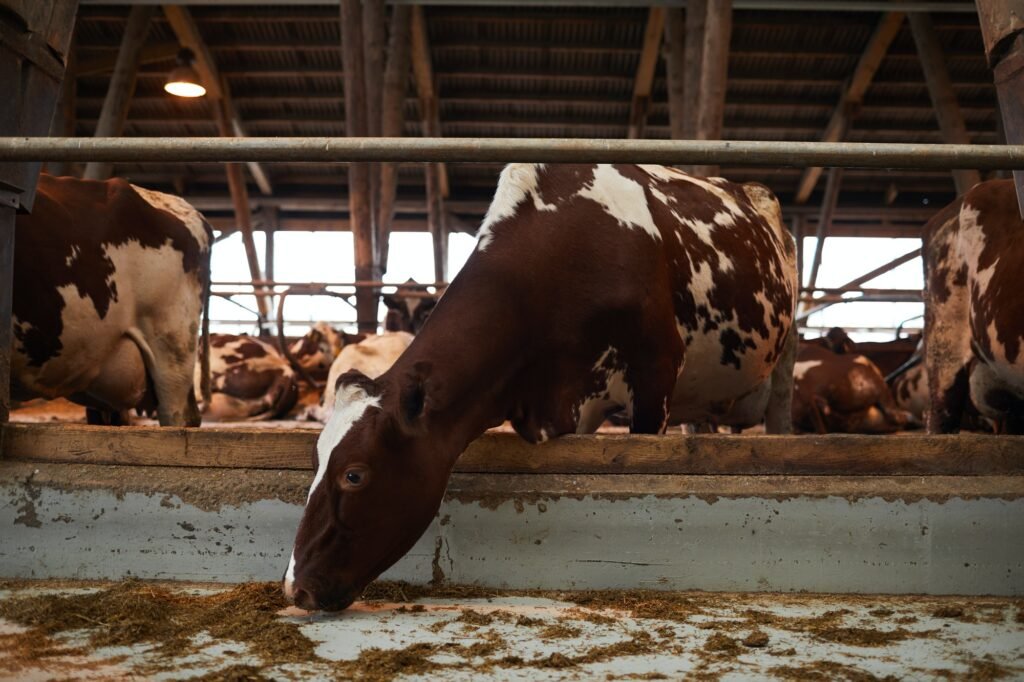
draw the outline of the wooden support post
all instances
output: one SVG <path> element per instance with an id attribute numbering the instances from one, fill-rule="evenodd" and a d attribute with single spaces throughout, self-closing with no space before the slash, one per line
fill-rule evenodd
<path id="1" fill-rule="evenodd" d="M 384 0 L 364 0 L 363 9 L 364 80 L 366 90 L 367 136 L 378 137 L 382 134 L 382 110 L 383 80 L 385 73 L 386 13 Z M 370 216 L 373 224 L 375 252 L 373 280 L 379 280 L 382 275 L 380 256 L 381 231 L 378 223 L 381 201 L 381 164 L 377 162 L 368 163 Z"/>
<path id="2" fill-rule="evenodd" d="M 1024 144 L 1024 0 L 976 0 L 986 58 L 993 71 L 1003 128 L 1008 144 Z M 1024 168 L 1013 171 L 1020 213 L 1024 220 Z"/>
<path id="3" fill-rule="evenodd" d="M 822 142 L 838 142 L 844 138 L 847 130 L 891 44 L 899 32 L 904 18 L 904 12 L 889 12 L 884 15 L 868 43 L 853 73 L 846 86 L 821 138 Z M 793 203 L 800 204 L 806 203 L 813 191 L 823 171 L 821 167 L 809 167 L 804 172 L 798 184 Z"/>
<path id="4" fill-rule="evenodd" d="M 252 218 L 247 189 L 241 165 L 237 163 L 225 163 L 229 189 L 234 209 L 236 222 L 242 238 L 251 279 L 255 282 L 263 279 L 253 238 Z M 223 136 L 230 129 L 230 122 L 224 98 L 215 103 L 218 126 Z M 269 320 L 269 309 L 266 298 L 256 297 L 259 316 L 260 335 L 268 334 L 270 330 L 265 323 Z"/>
<path id="5" fill-rule="evenodd" d="M 662 43 L 665 14 L 665 7 L 650 7 L 640 58 L 636 74 L 628 128 L 628 138 L 633 139 L 643 138 L 649 106 L 652 87 L 659 54 L 659 49 Z"/>
<path id="6" fill-rule="evenodd" d="M 263 207 L 262 211 L 265 215 L 264 225 L 265 245 L 265 252 L 263 272 L 265 280 L 274 282 L 275 235 L 280 222 L 279 207 L 275 205 L 268 205 Z M 276 303 L 275 297 L 268 297 L 268 315 L 271 320 L 275 317 Z"/>
<path id="7" fill-rule="evenodd" d="M 411 49 L 412 69 L 420 106 L 422 125 L 425 136 L 440 136 L 439 107 L 433 76 L 425 18 L 421 6 L 414 6 L 411 19 Z M 444 220 L 445 212 L 443 200 L 447 193 L 447 177 L 444 164 L 428 163 L 424 165 L 425 181 L 425 191 L 428 209 L 428 224 L 433 240 L 434 268 L 436 282 L 446 281 L 447 267 L 447 232 Z"/>
<path id="8" fill-rule="evenodd" d="M 697 112 L 695 139 L 706 140 L 714 140 L 721 139 L 724 120 L 724 109 L 727 85 L 728 63 L 732 24 L 732 0 L 716 0 L 708 3 L 704 29 L 704 37 L 701 64 L 699 99 L 696 106 Z M 719 172 L 717 164 L 698 168 L 697 174 L 707 176 L 715 175 Z"/>
<path id="9" fill-rule="evenodd" d="M 426 164 L 426 189 L 428 208 L 428 225 L 432 237 L 433 247 L 434 275 L 435 282 L 447 282 L 447 246 L 448 236 L 445 221 L 445 214 L 441 192 L 438 164 Z"/>
<path id="10" fill-rule="evenodd" d="M 410 67 L 410 50 L 411 8 L 406 5 L 397 5 L 392 8 L 386 70 L 384 80 L 381 135 L 389 137 L 400 137 L 403 133 L 405 118 L 404 113 L 405 97 L 408 87 Z M 382 273 L 387 271 L 389 240 L 397 195 L 398 163 L 381 163 L 380 207 L 377 219 L 378 238 L 377 245 L 378 260 Z"/>
<path id="11" fill-rule="evenodd" d="M 908 19 L 935 112 L 942 135 L 943 142 L 953 144 L 970 144 L 970 138 L 952 84 L 944 57 L 943 51 L 930 16 L 926 13 L 911 13 Z M 964 169 L 953 169 L 952 173 L 956 186 L 957 194 L 961 195 L 982 180 L 978 170 Z"/>
<path id="12" fill-rule="evenodd" d="M 821 206 L 816 233 L 816 242 L 810 275 L 807 286 L 812 289 L 815 285 L 822 258 L 824 241 L 827 237 L 837 202 L 843 173 L 843 168 L 834 167 L 829 169 L 825 193 Z"/>
<path id="13" fill-rule="evenodd" d="M 115 68 L 110 80 L 95 132 L 95 137 L 116 137 L 122 134 L 136 83 L 139 63 L 139 56 L 153 17 L 157 7 L 139 5 L 131 9 L 118 54 Z M 83 178 L 93 180 L 104 180 L 110 177 L 114 165 L 108 162 L 91 162 L 86 165 Z"/>
<path id="14" fill-rule="evenodd" d="M 74 43 L 71 44 L 67 59 L 67 67 L 62 83 L 55 113 L 51 122 L 50 137 L 74 137 L 76 124 L 76 104 L 77 82 L 74 69 L 75 59 Z M 45 170 L 52 175 L 59 176 L 74 175 L 75 163 L 66 162 L 54 162 L 45 164 Z"/>
<path id="15" fill-rule="evenodd" d="M 795 215 L 791 221 L 791 233 L 795 243 L 796 253 L 797 281 L 798 290 L 803 286 L 803 262 L 804 256 L 803 241 L 804 219 L 802 215 Z"/>
<path id="16" fill-rule="evenodd" d="M 701 96 L 701 78 L 705 39 L 708 0 L 692 0 L 687 3 L 685 29 L 685 51 L 684 92 L 687 104 L 684 104 L 683 135 L 684 139 L 695 139 L 697 132 L 697 104 Z"/>
<path id="17" fill-rule="evenodd" d="M 687 70 L 686 63 L 686 26 L 681 8 L 670 7 L 665 9 L 666 74 L 667 80 L 667 95 L 669 112 L 670 134 L 671 139 L 687 139 L 685 122 L 687 115 L 685 83 Z M 691 2 L 689 6 L 693 7 L 695 3 Z"/>
<path id="18" fill-rule="evenodd" d="M 346 134 L 351 137 L 367 136 L 367 120 L 365 74 L 362 22 L 362 10 L 359 0 L 341 0 L 340 11 L 343 66 L 344 72 L 344 97 L 346 116 Z M 349 184 L 349 205 L 355 253 L 355 277 L 357 281 L 374 281 L 376 251 L 374 244 L 373 218 L 371 212 L 369 169 L 366 163 L 351 163 L 348 168 Z M 357 319 L 359 331 L 369 333 L 377 332 L 377 295 L 372 289 L 360 288 L 356 294 Z"/>

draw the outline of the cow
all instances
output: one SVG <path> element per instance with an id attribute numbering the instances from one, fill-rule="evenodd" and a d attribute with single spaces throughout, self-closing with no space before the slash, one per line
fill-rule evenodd
<path id="1" fill-rule="evenodd" d="M 949 433 L 959 431 L 969 400 L 983 416 L 994 423 L 996 433 L 1024 434 L 1024 298 L 1020 293 L 1021 274 L 1024 270 L 1024 229 L 1012 180 L 992 180 L 980 183 L 935 215 L 924 228 L 926 292 L 925 361 L 931 402 L 927 423 L 929 433 Z"/>
<path id="2" fill-rule="evenodd" d="M 138 187 L 118 178 L 101 182 L 40 175 L 33 213 L 16 218 L 13 287 L 13 352 L 11 362 L 11 389 L 14 400 L 65 397 L 86 407 L 88 423 L 126 424 L 130 409 L 155 405 L 160 425 L 199 426 L 200 414 L 192 388 L 201 313 L 209 293 L 211 228 L 201 214 L 181 198 Z"/>
<path id="3" fill-rule="evenodd" d="M 794 369 L 793 422 L 795 427 L 807 432 L 824 433 L 832 432 L 851 433 L 893 433 L 916 423 L 911 415 L 897 406 L 878 367 L 863 355 L 846 353 L 838 354 L 817 343 L 801 343 Z"/>
<path id="4" fill-rule="evenodd" d="M 920 423 L 925 423 L 930 401 L 926 371 L 923 364 L 919 363 L 902 372 L 891 380 L 890 385 L 893 397 L 898 407 L 910 413 Z"/>
<path id="5" fill-rule="evenodd" d="M 878 342 L 855 342 L 849 337 L 844 329 L 837 327 L 832 327 L 824 336 L 806 341 L 829 349 L 838 354 L 855 353 L 867 357 L 884 375 L 888 376 L 897 370 L 915 354 L 920 341 L 916 336 L 901 338 L 896 338 L 890 341 Z"/>
<path id="6" fill-rule="evenodd" d="M 610 411 L 626 408 L 632 433 L 663 433 L 668 424 L 716 418 L 720 424 L 749 425 L 765 419 L 770 432 L 786 431 L 790 417 L 796 276 L 794 243 L 783 225 L 777 200 L 765 186 L 697 177 L 663 166 L 510 164 L 502 171 L 492 203 L 480 228 L 475 249 L 407 350 L 389 370 L 374 380 L 354 371 L 338 378 L 335 409 L 319 437 L 315 457 L 316 470 L 283 583 L 284 594 L 301 609 L 346 609 L 366 585 L 410 549 L 437 513 L 453 463 L 472 440 L 508 419 L 522 438 L 537 443 L 567 433 L 593 433 Z"/>
<path id="7" fill-rule="evenodd" d="M 259 339 L 245 335 L 210 334 L 210 351 L 211 397 L 209 403 L 202 405 L 204 417 L 214 421 L 249 421 L 281 418 L 295 405 L 298 398 L 298 386 L 295 373 L 287 360 L 270 344 Z M 201 370 L 197 367 L 194 378 L 196 396 L 201 400 Z"/>
<path id="8" fill-rule="evenodd" d="M 388 309 L 384 323 L 385 331 L 399 331 L 415 334 L 422 328 L 437 303 L 437 299 L 428 293 L 412 279 L 408 279 L 403 285 L 399 286 L 395 294 L 382 295 L 382 300 Z"/>
<path id="9" fill-rule="evenodd" d="M 371 379 L 375 379 L 389 369 L 412 342 L 413 335 L 403 331 L 396 331 L 367 337 L 358 343 L 347 345 L 343 348 L 331 366 L 320 404 L 309 409 L 306 414 L 307 418 L 326 423 L 334 409 L 337 382 L 346 372 L 357 371 Z"/>
<path id="10" fill-rule="evenodd" d="M 301 373 L 317 382 L 326 381 L 332 365 L 342 349 L 348 345 L 357 343 L 365 338 L 365 334 L 352 334 L 338 330 L 324 322 L 318 322 L 302 337 L 289 344 L 288 350 Z"/>

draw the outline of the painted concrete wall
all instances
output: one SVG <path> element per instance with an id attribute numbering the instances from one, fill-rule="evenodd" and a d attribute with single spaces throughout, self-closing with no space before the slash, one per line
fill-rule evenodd
<path id="1" fill-rule="evenodd" d="M 906 495 L 792 490 L 783 495 L 727 490 L 694 492 L 697 477 L 615 476 L 616 494 L 522 494 L 498 476 L 463 477 L 423 539 L 384 577 L 426 583 L 440 569 L 447 581 L 513 588 L 659 588 L 672 589 L 1022 595 L 1024 588 L 1024 495 Z M 105 467 L 84 467 L 90 475 L 62 478 L 62 465 L 32 465 L 0 462 L 0 578 L 115 578 L 131 575 L 143 578 L 212 581 L 277 580 L 286 566 L 308 478 L 305 472 L 258 472 L 134 467 L 140 490 L 104 478 Z M 226 474 L 242 488 L 262 485 L 260 477 L 276 476 L 285 493 L 219 503 L 196 493 L 217 475 L 222 491 Z M 540 489 L 566 487 L 535 475 L 526 484 Z M 479 499 L 474 499 L 474 485 L 492 492 Z M 146 480 L 171 480 L 177 481 L 146 488 Z"/>

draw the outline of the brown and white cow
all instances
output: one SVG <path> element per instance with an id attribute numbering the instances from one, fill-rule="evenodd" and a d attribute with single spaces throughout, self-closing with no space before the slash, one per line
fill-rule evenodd
<path id="1" fill-rule="evenodd" d="M 155 400 L 161 425 L 199 425 L 200 418 L 192 388 L 200 316 L 208 287 L 211 231 L 203 216 L 182 199 L 134 186 L 120 178 L 101 182 L 48 176 L 40 175 L 33 213 L 17 218 L 13 294 L 12 397 L 16 400 L 65 397 L 86 406 L 90 423 L 122 423 L 130 409 Z"/>
<path id="2" fill-rule="evenodd" d="M 303 608 L 339 609 L 348 606 L 368 583 L 400 558 L 417 540 L 437 512 L 454 462 L 471 441 L 508 418 L 521 436 L 536 443 L 562 434 L 594 432 L 609 412 L 625 407 L 633 433 L 662 433 L 670 422 L 697 421 L 713 416 L 724 424 L 749 425 L 767 418 L 769 429 L 778 432 L 789 426 L 792 373 L 793 320 L 796 285 L 795 252 L 773 195 L 763 186 L 694 177 L 673 169 L 648 165 L 557 165 L 511 164 L 504 169 L 472 254 L 408 349 L 389 370 L 375 380 L 352 371 L 339 379 L 335 409 L 316 445 L 317 468 L 284 581 L 284 592 Z"/>
<path id="3" fill-rule="evenodd" d="M 295 405 L 298 398 L 298 387 L 294 370 L 274 346 L 259 339 L 246 335 L 210 334 L 210 349 L 211 399 L 208 405 L 203 405 L 203 416 L 213 421 L 251 421 L 281 418 Z M 197 366 L 194 380 L 196 397 L 201 400 L 201 372 Z"/>
<path id="4" fill-rule="evenodd" d="M 897 375 L 890 383 L 892 393 L 898 407 L 910 413 L 918 421 L 924 425 L 930 402 L 926 370 L 922 362 Z"/>
<path id="5" fill-rule="evenodd" d="M 394 332 L 399 331 L 415 334 L 422 328 L 437 303 L 437 299 L 428 293 L 411 278 L 397 289 L 396 293 L 382 296 L 382 302 L 387 306 L 388 311 L 384 321 L 384 327 L 386 331 Z"/>
<path id="6" fill-rule="evenodd" d="M 805 341 L 829 349 L 838 354 L 852 353 L 866 356 L 886 377 L 894 372 L 912 357 L 918 349 L 920 338 L 916 336 L 904 337 L 882 342 L 854 342 L 848 335 L 845 330 L 839 327 L 832 327 L 824 336 Z"/>
<path id="7" fill-rule="evenodd" d="M 346 345 L 341 351 L 331 367 L 320 403 L 307 411 L 306 417 L 316 421 L 327 422 L 334 410 L 338 380 L 347 372 L 356 371 L 371 379 L 375 379 L 388 370 L 408 347 L 414 338 L 412 334 L 401 331 L 368 336 L 358 343 Z"/>
<path id="8" fill-rule="evenodd" d="M 891 433 L 915 424 L 912 415 L 897 406 L 878 367 L 863 355 L 847 353 L 838 354 L 817 343 L 809 342 L 800 345 L 794 369 L 793 422 L 795 427 L 803 431 L 821 433 L 835 432 L 846 433 Z"/>
<path id="9" fill-rule="evenodd" d="M 995 422 L 997 433 L 1024 434 L 1024 296 L 1020 295 L 1024 267 L 1024 230 L 1012 180 L 994 180 L 981 183 L 933 217 L 924 230 L 926 287 L 925 358 L 931 401 L 927 430 L 936 434 L 958 431 L 964 411 L 969 399 L 983 416 Z"/>
<path id="10" fill-rule="evenodd" d="M 352 334 L 338 330 L 324 322 L 318 322 L 302 337 L 291 343 L 288 349 L 297 364 L 309 377 L 318 382 L 326 381 L 332 366 L 342 349 L 348 345 L 357 343 L 365 338 L 364 334 Z"/>

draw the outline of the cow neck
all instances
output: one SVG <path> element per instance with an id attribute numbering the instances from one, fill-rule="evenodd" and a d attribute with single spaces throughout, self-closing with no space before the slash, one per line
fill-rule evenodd
<path id="1" fill-rule="evenodd" d="M 470 443 L 490 428 L 501 425 L 518 399 L 516 378 L 529 361 L 524 351 L 530 344 L 525 332 L 527 325 L 505 306 L 496 305 L 496 301 L 515 301 L 489 288 L 459 285 L 472 278 L 460 276 L 460 280 L 453 283 L 421 332 L 388 373 L 396 388 L 418 363 L 427 362 L 431 368 L 427 382 L 427 409 L 424 415 L 424 437 L 429 443 L 429 448 L 451 466 Z"/>

